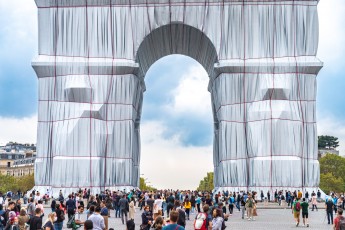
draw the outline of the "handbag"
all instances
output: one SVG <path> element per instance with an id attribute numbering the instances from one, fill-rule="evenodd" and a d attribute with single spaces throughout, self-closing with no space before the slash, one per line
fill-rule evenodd
<path id="1" fill-rule="evenodd" d="M 140 230 L 147 230 L 148 225 L 146 224 L 141 224 L 140 226 Z"/>

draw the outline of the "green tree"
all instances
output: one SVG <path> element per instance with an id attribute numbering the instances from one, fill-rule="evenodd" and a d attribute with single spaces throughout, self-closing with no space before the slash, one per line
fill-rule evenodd
<path id="1" fill-rule="evenodd" d="M 323 174 L 331 173 L 334 177 L 339 178 L 345 179 L 345 158 L 342 157 L 334 154 L 326 154 L 325 156 L 320 159 L 320 173 Z"/>
<path id="2" fill-rule="evenodd" d="M 16 177 L 8 175 L 0 175 L 0 192 L 4 193 L 8 191 L 12 191 L 15 192 L 19 190 L 23 192 L 25 192 L 33 188 L 34 186 L 34 175 L 32 174 L 33 175 L 28 175 L 20 177 Z"/>
<path id="3" fill-rule="evenodd" d="M 330 173 L 322 174 L 324 173 L 320 174 L 320 188 L 327 194 L 329 194 L 330 191 L 336 192 L 340 192 L 344 191 L 344 181 L 343 179 L 339 177 L 336 177 Z"/>
<path id="4" fill-rule="evenodd" d="M 151 186 L 148 186 L 146 183 L 144 178 L 140 177 L 140 183 L 139 187 L 141 191 L 156 191 L 157 189 Z"/>
<path id="5" fill-rule="evenodd" d="M 323 149 L 335 149 L 339 146 L 339 142 L 337 137 L 325 135 L 320 135 L 322 136 L 318 136 L 318 148 Z"/>
<path id="6" fill-rule="evenodd" d="M 214 188 L 214 183 L 213 181 L 214 177 L 214 173 L 212 172 L 208 172 L 206 176 L 206 177 L 203 178 L 203 180 L 201 180 L 197 189 L 197 190 L 202 191 L 212 191 Z"/>

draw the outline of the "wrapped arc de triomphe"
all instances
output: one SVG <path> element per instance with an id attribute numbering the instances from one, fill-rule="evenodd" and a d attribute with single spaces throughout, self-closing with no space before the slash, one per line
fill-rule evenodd
<path id="1" fill-rule="evenodd" d="M 317 0 L 132 0 L 35 0 L 38 8 L 39 36 L 39 51 L 32 64 L 39 80 L 39 96 L 37 158 L 35 165 L 35 189 L 43 191 L 50 188 L 55 195 L 61 189 L 66 193 L 87 187 L 94 193 L 107 189 L 130 189 L 138 186 L 140 158 L 140 122 L 146 72 L 154 62 L 166 55 L 181 54 L 194 58 L 204 67 L 209 76 L 209 89 L 214 119 L 214 145 L 213 156 L 216 188 L 220 190 L 250 190 L 263 191 L 279 189 L 316 189 L 319 182 L 319 164 L 317 158 L 316 95 L 316 77 L 323 64 L 316 56 L 318 45 L 318 25 Z"/>

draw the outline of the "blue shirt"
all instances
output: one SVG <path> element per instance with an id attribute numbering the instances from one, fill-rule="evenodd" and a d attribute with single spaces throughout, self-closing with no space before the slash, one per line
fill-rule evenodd
<path id="1" fill-rule="evenodd" d="M 184 230 L 185 228 L 181 226 L 177 227 L 179 225 L 175 224 L 170 224 L 168 225 L 162 228 L 164 229 L 161 230 Z"/>

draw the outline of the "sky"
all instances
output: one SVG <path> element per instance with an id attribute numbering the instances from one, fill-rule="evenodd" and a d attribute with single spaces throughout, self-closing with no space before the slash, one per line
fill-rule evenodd
<path id="1" fill-rule="evenodd" d="M 195 189 L 202 178 L 206 176 L 206 172 L 213 171 L 212 141 L 213 124 L 210 95 L 207 90 L 208 80 L 207 74 L 201 65 L 191 58 L 179 55 L 171 55 L 161 59 L 152 65 L 147 74 L 145 82 L 147 89 L 144 95 L 144 101 L 141 125 L 141 172 L 150 184 L 159 188 L 172 188 Z M 36 143 L 37 109 L 37 78 L 31 66 L 31 60 L 37 53 L 37 10 L 33 0 L 0 0 L 0 131 L 0 145 L 12 141 L 28 143 Z M 317 57 L 325 63 L 317 78 L 318 84 L 317 109 L 318 135 L 332 135 L 338 137 L 340 141 L 340 153 L 345 156 L 345 25 L 345 0 L 321 0 L 318 7 L 319 13 L 319 48 Z M 180 179 L 174 181 L 170 175 L 179 175 Z M 160 164 L 152 164 L 158 157 Z"/>

